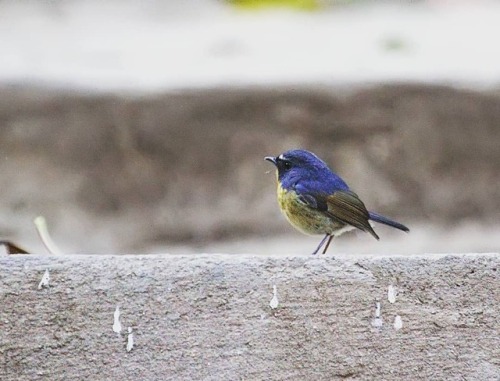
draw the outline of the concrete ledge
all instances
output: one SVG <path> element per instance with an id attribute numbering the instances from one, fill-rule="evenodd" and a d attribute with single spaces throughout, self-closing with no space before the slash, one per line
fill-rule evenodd
<path id="1" fill-rule="evenodd" d="M 10 380 L 333 380 L 337 379 L 432 380 L 454 379 L 491 380 L 500 378 L 500 256 L 496 254 L 470 255 L 429 255 L 420 257 L 358 258 L 206 255 L 184 256 L 13 256 L 0 258 L 0 380 Z M 120 308 L 121 334 L 113 332 L 114 314 L 117 304 Z M 128 327 L 133 327 L 134 346 L 127 352 Z M 272 309 L 273 285 L 276 285 L 278 306 Z M 50 276 L 47 287 L 41 281 L 47 269 Z M 380 302 L 380 318 L 376 318 L 376 301 Z M 391 284 L 395 290 L 395 295 L 387 295 Z"/>

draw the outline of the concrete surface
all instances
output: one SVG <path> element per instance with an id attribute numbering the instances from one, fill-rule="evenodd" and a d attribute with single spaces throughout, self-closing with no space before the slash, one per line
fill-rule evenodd
<path id="1" fill-rule="evenodd" d="M 496 254 L 428 255 L 417 257 L 374 258 L 361 256 L 356 259 L 335 258 L 330 256 L 244 256 L 234 255 L 74 256 L 54 257 L 25 255 L 0 257 L 0 380 L 17 380 L 410 380 L 498 380 L 500 376 L 500 256 Z M 128 326 L 133 328 L 134 346 L 127 352 Z M 114 332 L 117 326 L 114 315 L 117 305 L 120 309 L 121 333 Z M 277 298 L 270 307 L 275 284 Z M 377 300 L 380 304 L 380 318 L 376 318 Z"/>

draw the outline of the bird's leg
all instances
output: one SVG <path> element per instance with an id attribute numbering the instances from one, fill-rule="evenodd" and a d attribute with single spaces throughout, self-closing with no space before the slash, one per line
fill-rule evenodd
<path id="1" fill-rule="evenodd" d="M 323 245 L 330 235 L 328 234 L 326 234 L 324 238 L 321 241 L 318 246 L 314 251 L 312 254 L 312 255 L 316 255 L 319 251 L 320 249 Z"/>
<path id="2" fill-rule="evenodd" d="M 323 254 L 325 254 L 334 236 L 332 235 L 330 235 L 328 240 L 322 253 Z"/>

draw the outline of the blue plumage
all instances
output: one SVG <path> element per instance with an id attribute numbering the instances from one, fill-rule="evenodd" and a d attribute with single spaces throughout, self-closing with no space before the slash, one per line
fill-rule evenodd
<path id="1" fill-rule="evenodd" d="M 291 150 L 284 153 L 276 158 L 279 163 L 280 157 L 287 157 L 293 165 L 289 171 L 278 171 L 278 179 L 281 183 L 282 187 L 287 190 L 296 189 L 297 183 L 302 190 L 328 193 L 332 193 L 338 190 L 348 190 L 349 188 L 345 182 L 337 175 L 330 170 L 326 163 L 314 154 L 308 151 L 302 150 Z"/>
<path id="2" fill-rule="evenodd" d="M 395 228 L 406 232 L 410 232 L 408 228 L 402 224 L 392 220 L 386 217 L 375 212 L 374 212 L 369 211 L 369 216 L 370 220 L 384 224 Z"/>
<path id="3" fill-rule="evenodd" d="M 406 226 L 374 212 L 369 212 L 361 200 L 338 175 L 331 171 L 327 164 L 314 154 L 308 151 L 299 149 L 287 151 L 276 157 L 265 157 L 277 167 L 278 191 L 278 201 L 282 211 L 292 225 L 306 234 L 326 234 L 313 254 L 316 254 L 326 241 L 323 253 L 325 253 L 333 237 L 356 228 L 369 233 L 377 239 L 379 239 L 368 220 L 372 220 L 407 232 L 410 231 Z"/>

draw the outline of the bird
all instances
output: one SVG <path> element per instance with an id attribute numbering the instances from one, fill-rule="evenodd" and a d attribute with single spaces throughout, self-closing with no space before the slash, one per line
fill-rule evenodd
<path id="1" fill-rule="evenodd" d="M 375 239 L 380 240 L 369 221 L 374 221 L 409 233 L 409 228 L 404 225 L 378 213 L 367 210 L 366 206 L 357 194 L 353 192 L 342 178 L 331 170 L 326 163 L 313 153 L 303 149 L 293 149 L 285 152 L 275 157 L 269 155 L 264 159 L 274 164 L 276 168 L 278 204 L 282 212 L 290 223 L 298 230 L 305 234 L 312 235 L 324 234 L 323 238 L 312 254 L 316 255 L 324 245 L 323 255 L 326 253 L 333 238 L 351 230 L 358 229 L 372 235 Z"/>

